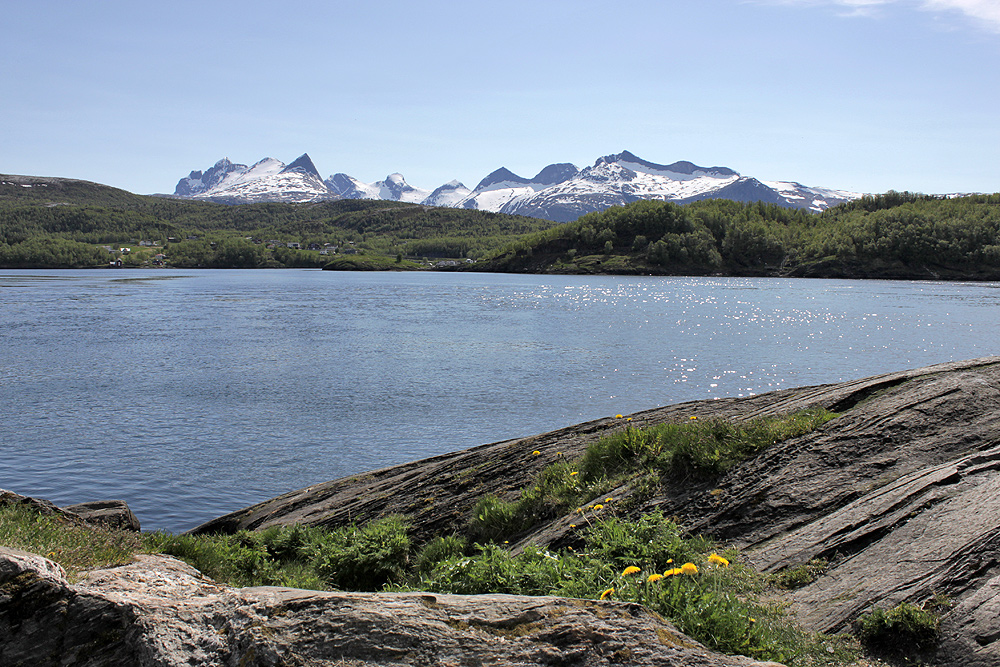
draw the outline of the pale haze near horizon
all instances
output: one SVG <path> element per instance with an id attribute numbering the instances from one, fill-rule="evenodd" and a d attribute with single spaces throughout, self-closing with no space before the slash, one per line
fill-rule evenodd
<path id="1" fill-rule="evenodd" d="M 224 157 L 249 165 L 267 156 L 288 163 L 307 151 L 324 178 L 341 171 L 369 183 L 398 171 L 415 187 L 432 189 L 455 178 L 471 188 L 501 165 L 527 178 L 555 161 L 587 166 L 600 156 L 627 150 L 657 164 L 685 160 L 704 166 L 725 166 L 762 180 L 784 180 L 859 192 L 906 190 L 930 193 L 1000 192 L 1000 3 L 993 0 L 727 0 L 692 2 L 403 3 L 121 2 L 84 3 L 42 1 L 6 4 L 0 24 L 4 122 L 0 124 L 0 173 L 79 178 L 143 193 L 169 193 L 190 170 L 205 170 Z"/>

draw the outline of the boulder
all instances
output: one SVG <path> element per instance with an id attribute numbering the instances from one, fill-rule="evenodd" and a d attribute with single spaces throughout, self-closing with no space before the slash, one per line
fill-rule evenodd
<path id="1" fill-rule="evenodd" d="M 105 500 L 103 501 L 94 501 L 66 506 L 62 508 L 80 516 L 87 522 L 117 529 L 128 530 L 137 532 L 141 530 L 140 523 L 124 500 Z"/>
<path id="2" fill-rule="evenodd" d="M 658 617 L 635 604 L 545 597 L 320 592 L 271 587 L 236 589 L 210 581 L 186 564 L 166 556 L 141 556 L 130 565 L 91 572 L 76 585 L 69 585 L 58 566 L 38 556 L 0 548 L 0 663 L 6 666 L 105 665 L 165 666 L 201 664 L 254 666 L 301 665 L 608 665 L 615 664 L 702 667 L 765 667 L 768 663 L 710 652 Z"/>

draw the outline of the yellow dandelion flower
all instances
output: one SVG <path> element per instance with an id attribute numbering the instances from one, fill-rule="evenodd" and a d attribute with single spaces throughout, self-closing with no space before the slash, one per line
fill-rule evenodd
<path id="1" fill-rule="evenodd" d="M 570 472 L 570 476 L 574 476 L 579 474 L 579 472 L 577 471 L 572 471 L 574 472 Z"/>
<path id="2" fill-rule="evenodd" d="M 753 623 L 757 622 L 755 621 L 757 620 L 751 617 L 752 618 L 749 618 L 749 622 Z"/>
<path id="3" fill-rule="evenodd" d="M 691 415 L 690 420 L 697 420 L 697 416 L 692 416 Z"/>
<path id="4" fill-rule="evenodd" d="M 664 578 L 664 575 L 659 574 L 655 573 L 650 575 L 647 579 L 647 583 L 654 583 Z"/>
<path id="5" fill-rule="evenodd" d="M 690 562 L 683 565 L 680 569 L 680 573 L 687 575 L 694 575 L 698 573 L 698 569 L 696 565 Z"/>
<path id="6" fill-rule="evenodd" d="M 664 572 L 664 577 L 676 576 L 682 573 L 682 568 L 674 568 L 668 570 Z"/>
<path id="7" fill-rule="evenodd" d="M 615 418 L 619 419 L 623 418 L 623 415 L 621 414 L 617 414 L 616 413 Z"/>
<path id="8" fill-rule="evenodd" d="M 593 509 L 596 511 L 603 509 L 603 504 L 597 504 L 593 506 Z"/>
<path id="9" fill-rule="evenodd" d="M 613 501 L 614 500 L 613 497 L 607 497 L 605 500 L 605 502 L 609 503 Z"/>
<path id="10" fill-rule="evenodd" d="M 606 599 L 613 594 L 615 589 L 614 588 L 610 588 L 603 591 L 600 597 L 600 600 L 604 600 Z"/>
<path id="11" fill-rule="evenodd" d="M 629 417 L 626 421 L 630 422 L 633 421 L 633 418 Z"/>
<path id="12" fill-rule="evenodd" d="M 641 571 L 639 567 L 633 566 L 628 566 L 622 571 L 622 576 L 628 576 L 637 573 Z"/>
<path id="13" fill-rule="evenodd" d="M 538 450 L 534 450 L 531 454 L 535 456 L 540 455 L 541 452 Z"/>
<path id="14" fill-rule="evenodd" d="M 569 527 L 572 528 L 576 528 L 577 525 L 575 524 L 570 524 Z"/>
<path id="15" fill-rule="evenodd" d="M 672 558 L 667 560 L 667 564 L 672 564 L 674 562 Z"/>
<path id="16" fill-rule="evenodd" d="M 722 557 L 715 553 L 712 553 L 708 558 L 708 562 L 718 565 L 722 567 L 728 567 L 730 563 L 726 558 Z"/>

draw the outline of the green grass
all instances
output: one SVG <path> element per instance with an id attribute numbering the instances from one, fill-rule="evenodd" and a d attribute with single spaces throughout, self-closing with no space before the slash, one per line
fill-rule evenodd
<path id="1" fill-rule="evenodd" d="M 29 507 L 18 505 L 0 506 L 0 545 L 41 555 L 63 566 L 70 581 L 75 581 L 83 571 L 128 563 L 135 554 L 147 552 L 150 547 L 149 535 L 89 526 L 74 525 L 59 517 L 44 515 Z"/>
<path id="2" fill-rule="evenodd" d="M 829 562 L 824 559 L 814 559 L 806 563 L 784 569 L 775 576 L 775 581 L 778 586 L 785 589 L 795 589 L 800 588 L 809 584 L 816 580 L 829 566 Z"/>
<path id="3" fill-rule="evenodd" d="M 877 608 L 859 617 L 856 623 L 858 637 L 873 649 L 882 654 L 893 655 L 909 655 L 931 649 L 937 644 L 940 638 L 940 617 L 938 613 L 907 602 L 888 609 Z"/>
<path id="4" fill-rule="evenodd" d="M 541 522 L 572 512 L 584 513 L 601 504 L 600 499 L 612 489 L 628 484 L 640 495 L 651 496 L 660 483 L 668 479 L 684 478 L 711 479 L 720 476 L 736 464 L 781 441 L 808 433 L 838 415 L 823 409 L 811 409 L 780 417 L 762 418 L 744 422 L 692 418 L 682 423 L 668 423 L 645 428 L 635 428 L 626 421 L 624 427 L 590 445 L 581 457 L 572 461 L 559 461 L 544 468 L 532 484 L 523 488 L 518 499 L 507 501 L 491 495 L 484 496 L 475 506 L 470 523 L 470 538 L 479 541 L 497 541 L 514 536 Z"/>
<path id="5" fill-rule="evenodd" d="M 411 544 L 408 536 L 409 526 L 402 517 L 391 516 L 360 526 L 352 525 L 333 530 L 305 526 L 273 527 L 260 532 L 240 531 L 232 535 L 201 536 L 183 535 L 163 535 L 157 545 L 159 550 L 185 560 L 210 577 L 238 586 L 276 585 L 320 590 L 339 589 L 373 591 L 403 579 L 410 558 Z"/>

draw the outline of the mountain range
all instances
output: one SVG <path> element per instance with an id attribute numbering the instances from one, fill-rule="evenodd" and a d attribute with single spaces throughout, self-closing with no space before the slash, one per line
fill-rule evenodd
<path id="1" fill-rule="evenodd" d="M 397 172 L 380 181 L 368 184 L 341 172 L 324 179 L 307 153 L 287 165 L 271 157 L 249 166 L 222 159 L 206 171 L 192 171 L 188 177 L 180 179 L 173 193 L 176 197 L 217 201 L 231 204 L 263 202 L 305 202 L 335 199 L 366 199 L 400 201 L 424 205 L 485 210 L 564 222 L 574 220 L 583 214 L 643 199 L 665 200 L 679 203 L 718 198 L 746 202 L 761 201 L 791 208 L 803 208 L 818 211 L 860 197 L 860 193 L 806 186 L 796 182 L 756 180 L 725 167 L 702 167 L 682 160 L 668 165 L 653 164 L 627 151 L 598 158 L 592 166 L 581 169 L 570 163 L 550 164 L 532 178 L 524 178 L 504 168 L 496 169 L 471 190 L 456 179 L 431 191 L 413 187 Z"/>

